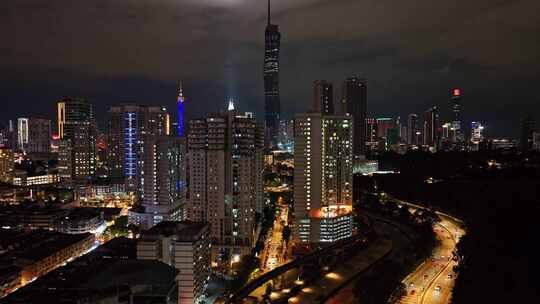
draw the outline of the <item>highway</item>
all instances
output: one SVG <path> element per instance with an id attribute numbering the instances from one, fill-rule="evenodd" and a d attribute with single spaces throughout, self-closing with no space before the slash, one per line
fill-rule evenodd
<path id="1" fill-rule="evenodd" d="M 438 212 L 442 222 L 435 225 L 434 230 L 440 242 L 433 252 L 432 258 L 429 258 L 418 266 L 415 271 L 408 275 L 402 282 L 406 285 L 407 294 L 399 302 L 403 304 L 435 304 L 450 303 L 455 276 L 453 269 L 456 264 L 452 259 L 454 250 L 457 242 L 461 236 L 465 233 L 460 227 L 460 223 L 454 218 Z M 412 205 L 412 208 L 417 208 L 417 205 Z"/>

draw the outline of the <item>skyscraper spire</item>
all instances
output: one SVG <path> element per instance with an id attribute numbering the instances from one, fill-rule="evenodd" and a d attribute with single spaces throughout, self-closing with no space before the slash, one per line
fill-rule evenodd
<path id="1" fill-rule="evenodd" d="M 267 21 L 267 25 L 270 25 L 271 23 L 271 13 L 270 4 L 270 0 L 268 0 L 268 6 Z"/>

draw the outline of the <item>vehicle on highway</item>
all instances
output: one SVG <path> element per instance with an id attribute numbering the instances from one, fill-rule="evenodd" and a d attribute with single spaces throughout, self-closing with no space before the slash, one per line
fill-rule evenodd
<path id="1" fill-rule="evenodd" d="M 410 293 L 410 295 L 415 295 L 416 291 L 414 290 L 413 289 Z"/>
<path id="2" fill-rule="evenodd" d="M 435 290 L 436 292 L 440 292 L 441 290 L 441 286 L 437 285 L 436 287 L 435 285 Z"/>

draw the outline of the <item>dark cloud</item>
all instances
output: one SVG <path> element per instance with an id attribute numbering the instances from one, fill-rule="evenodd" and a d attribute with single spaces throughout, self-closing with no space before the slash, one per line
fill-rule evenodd
<path id="1" fill-rule="evenodd" d="M 54 102 L 59 96 L 80 95 L 90 97 L 101 114 L 109 104 L 127 100 L 173 106 L 176 80 L 185 79 L 190 97 L 198 106 L 188 106 L 189 116 L 195 116 L 224 106 L 227 96 L 238 98 L 241 109 L 263 112 L 262 79 L 263 33 L 266 20 L 266 0 L 105 0 L 83 1 L 53 0 L 2 0 L 0 6 L 0 99 L 5 110 L 0 113 L 0 121 L 20 115 L 54 113 Z M 443 1 L 421 0 L 401 1 L 379 0 L 273 0 L 273 21 L 279 24 L 282 32 L 282 102 L 287 116 L 308 109 L 311 98 L 311 84 L 314 79 L 323 78 L 334 81 L 338 90 L 343 79 L 351 74 L 369 78 L 369 110 L 372 114 L 399 115 L 423 111 L 433 103 L 446 108 L 449 87 L 462 86 L 465 92 L 464 107 L 468 119 L 481 120 L 496 127 L 496 134 L 515 135 L 519 119 L 525 113 L 539 113 L 540 107 L 536 84 L 540 77 L 540 20 L 536 15 L 540 8 L 538 0 L 465 0 Z"/>

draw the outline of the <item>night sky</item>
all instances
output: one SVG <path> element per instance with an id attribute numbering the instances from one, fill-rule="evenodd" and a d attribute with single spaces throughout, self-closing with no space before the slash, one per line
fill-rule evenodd
<path id="1" fill-rule="evenodd" d="M 109 105 L 125 102 L 168 106 L 173 111 L 177 80 L 185 81 L 188 119 L 225 108 L 228 96 L 235 98 L 241 110 L 255 111 L 262 122 L 263 101 L 262 70 L 266 16 L 266 0 L 106 0 L 78 1 L 68 0 L 0 0 L 0 122 L 21 116 L 54 116 L 56 100 L 63 96 L 85 96 L 95 105 L 101 128 Z M 341 83 L 347 76 L 358 75 L 369 80 L 368 111 L 370 116 L 404 116 L 411 112 L 421 113 L 434 104 L 441 107 L 443 119 L 449 116 L 449 90 L 456 86 L 463 88 L 463 116 L 465 121 L 478 120 L 487 124 L 488 135 L 517 137 L 521 117 L 530 113 L 540 122 L 540 1 L 536 0 L 392 0 L 274 0 L 272 22 L 279 24 L 282 35 L 281 70 L 281 98 L 284 117 L 310 108 L 313 79 L 326 79 L 334 82 L 335 96 L 341 97 Z"/>

